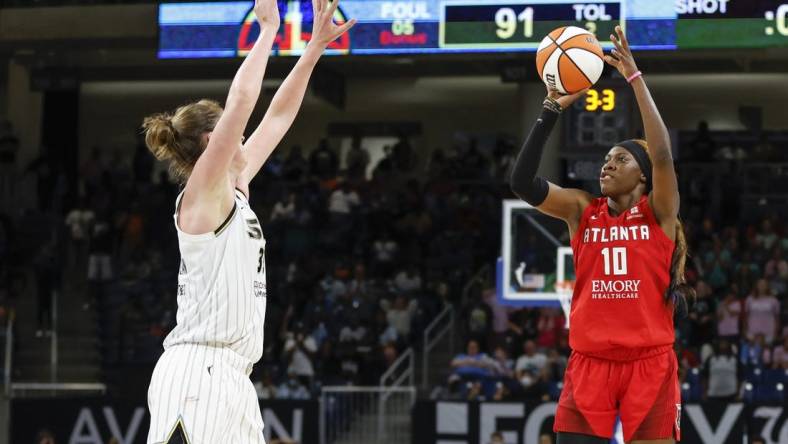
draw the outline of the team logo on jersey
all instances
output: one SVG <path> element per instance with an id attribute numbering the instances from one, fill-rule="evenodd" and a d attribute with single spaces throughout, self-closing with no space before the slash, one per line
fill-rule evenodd
<path id="1" fill-rule="evenodd" d="M 255 297 L 266 297 L 267 292 L 266 290 L 266 286 L 265 282 L 259 281 L 255 281 L 254 284 L 254 293 Z"/>
<path id="2" fill-rule="evenodd" d="M 188 435 L 185 430 L 183 423 L 182 418 L 179 417 L 175 425 L 169 434 L 166 440 L 162 444 L 186 444 L 190 443 Z"/>
<path id="3" fill-rule="evenodd" d="M 182 258 L 180 262 L 179 275 L 183 275 L 187 274 L 187 269 L 185 265 L 185 263 Z"/>
<path id="4" fill-rule="evenodd" d="M 645 217 L 644 216 L 641 212 L 640 214 L 639 208 L 637 206 L 632 208 L 629 212 L 630 213 L 626 218 L 626 220 L 630 220 L 632 219 Z"/>
<path id="5" fill-rule="evenodd" d="M 260 226 L 260 222 L 256 219 L 246 219 L 247 225 L 247 233 L 251 239 L 255 239 L 259 239 L 258 240 L 262 238 L 262 231 Z"/>

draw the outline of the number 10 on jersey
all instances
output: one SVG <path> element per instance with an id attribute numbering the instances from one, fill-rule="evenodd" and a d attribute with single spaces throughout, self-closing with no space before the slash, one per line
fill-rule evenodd
<path id="1" fill-rule="evenodd" d="M 604 261 L 604 275 L 611 275 L 611 267 L 612 269 L 612 275 L 627 275 L 627 256 L 626 247 L 620 247 L 606 248 L 608 247 L 602 249 L 601 253 Z"/>

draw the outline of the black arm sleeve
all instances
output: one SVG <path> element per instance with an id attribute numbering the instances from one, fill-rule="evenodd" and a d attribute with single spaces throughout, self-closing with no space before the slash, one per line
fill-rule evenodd
<path id="1" fill-rule="evenodd" d="M 542 204 L 548 195 L 548 183 L 545 179 L 536 176 L 544 146 L 558 118 L 558 113 L 544 109 L 534 125 L 519 154 L 512 170 L 510 182 L 512 191 L 521 199 L 534 206 Z"/>

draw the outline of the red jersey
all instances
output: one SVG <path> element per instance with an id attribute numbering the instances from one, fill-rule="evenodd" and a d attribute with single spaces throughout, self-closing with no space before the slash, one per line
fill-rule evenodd
<path id="1" fill-rule="evenodd" d="M 578 229 L 571 241 L 576 277 L 570 313 L 570 347 L 581 353 L 614 359 L 631 349 L 668 345 L 674 343 L 673 304 L 665 304 L 664 296 L 670 282 L 670 268 L 675 244 L 667 236 L 659 225 L 645 194 L 635 206 L 616 217 L 609 214 L 607 198 L 595 198 L 583 212 Z"/>

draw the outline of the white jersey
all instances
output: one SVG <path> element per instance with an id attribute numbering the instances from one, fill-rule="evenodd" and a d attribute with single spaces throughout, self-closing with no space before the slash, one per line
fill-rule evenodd
<path id="1" fill-rule="evenodd" d="M 227 219 L 215 232 L 197 235 L 185 233 L 179 229 L 177 215 L 182 195 L 178 196 L 176 203 L 175 223 L 178 234 L 181 257 L 177 295 L 177 324 L 164 341 L 165 350 L 176 345 L 187 344 L 197 344 L 230 349 L 254 363 L 259 360 L 263 352 L 264 322 L 266 305 L 265 241 L 260 223 L 245 197 L 240 191 L 235 191 L 235 206 Z"/>

